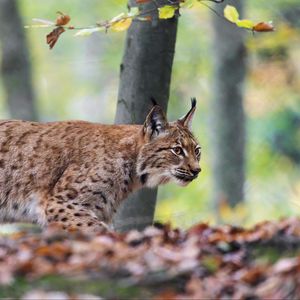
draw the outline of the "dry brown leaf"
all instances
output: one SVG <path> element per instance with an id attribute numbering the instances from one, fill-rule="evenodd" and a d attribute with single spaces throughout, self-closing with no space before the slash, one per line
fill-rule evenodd
<path id="1" fill-rule="evenodd" d="M 252 30 L 258 32 L 270 32 L 275 30 L 274 26 L 271 23 L 261 22 L 255 25 L 254 26 Z"/>
<path id="2" fill-rule="evenodd" d="M 175 291 L 173 291 L 169 289 L 167 290 L 166 290 L 161 293 L 154 298 L 154 300 L 173 300 L 180 299 Z"/>
<path id="3" fill-rule="evenodd" d="M 274 272 L 282 273 L 291 272 L 295 270 L 295 268 L 296 268 L 300 269 L 300 262 L 299 258 L 283 258 L 285 259 L 280 259 L 274 266 L 273 268 Z"/>
<path id="4" fill-rule="evenodd" d="M 58 27 L 56 28 L 46 36 L 46 41 L 49 46 L 50 49 L 52 49 L 55 45 L 59 38 L 62 33 L 66 31 L 65 30 L 63 27 Z"/>
<path id="5" fill-rule="evenodd" d="M 151 2 L 153 0 L 136 0 L 137 5 L 138 4 L 142 4 Z"/>
<path id="6" fill-rule="evenodd" d="M 59 11 L 57 12 L 58 16 L 56 19 L 56 26 L 63 26 L 67 24 L 68 24 L 71 19 L 70 16 L 63 13 Z"/>
<path id="7" fill-rule="evenodd" d="M 263 276 L 265 269 L 264 269 L 261 267 L 255 267 L 250 269 L 244 268 L 235 273 L 234 277 L 236 280 L 245 282 L 251 285 L 254 285 L 258 283 L 263 277 Z"/>
<path id="8" fill-rule="evenodd" d="M 36 255 L 41 256 L 46 256 L 54 258 L 58 260 L 62 260 L 62 259 L 66 258 L 66 256 L 70 254 L 70 250 L 69 247 L 58 242 L 57 242 L 50 245 L 39 247 L 35 252 Z"/>
<path id="9" fill-rule="evenodd" d="M 295 252 L 293 257 L 285 258 L 285 254 L 273 265 L 259 260 L 252 256 L 251 249 L 255 249 L 256 245 L 273 245 L 279 241 L 284 249 L 288 248 L 285 242 L 293 241 L 292 245 L 300 245 L 299 235 L 300 225 L 300 219 L 292 218 L 287 220 L 262 222 L 251 229 L 245 229 L 227 225 L 214 227 L 203 224 L 196 225 L 186 232 L 163 225 L 148 228 L 142 232 L 132 231 L 125 234 L 118 234 L 110 232 L 104 232 L 94 236 L 88 236 L 78 232 L 70 233 L 63 232 L 59 227 L 53 226 L 43 233 L 31 235 L 27 233 L 0 238 L 0 289 L 2 284 L 9 283 L 20 275 L 26 280 L 37 279 L 50 274 L 60 274 L 64 276 L 103 274 L 110 280 L 117 280 L 126 274 L 127 278 L 137 283 L 150 278 L 175 282 L 180 279 L 180 291 L 175 287 L 174 293 L 167 291 L 169 284 L 165 283 L 165 294 L 164 288 L 159 290 L 158 299 L 242 299 L 259 297 L 272 299 L 277 298 L 296 298 L 300 291 L 300 261 L 299 252 Z"/>

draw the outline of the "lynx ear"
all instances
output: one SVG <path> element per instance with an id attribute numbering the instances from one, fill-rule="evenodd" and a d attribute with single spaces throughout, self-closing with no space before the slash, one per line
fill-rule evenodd
<path id="1" fill-rule="evenodd" d="M 186 127 L 190 130 L 191 130 L 192 121 L 194 114 L 194 113 L 196 109 L 196 98 L 191 98 L 191 108 L 187 114 L 179 119 L 178 122 L 182 124 L 182 125 Z"/>
<path id="2" fill-rule="evenodd" d="M 163 132 L 164 132 L 167 126 L 167 120 L 165 115 L 162 109 L 159 105 L 155 104 L 148 114 L 144 123 L 143 131 L 145 135 L 146 135 L 151 139 L 159 135 Z"/>

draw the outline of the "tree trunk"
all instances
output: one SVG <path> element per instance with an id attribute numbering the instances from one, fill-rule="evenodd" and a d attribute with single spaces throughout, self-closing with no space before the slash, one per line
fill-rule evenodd
<path id="1" fill-rule="evenodd" d="M 233 207 L 245 198 L 243 192 L 245 177 L 245 116 L 243 106 L 244 85 L 246 70 L 246 50 L 244 42 L 244 35 L 245 31 L 226 21 L 216 15 L 213 15 L 214 42 L 213 49 L 213 58 L 214 62 L 212 86 L 212 98 L 210 102 L 211 116 L 210 132 L 212 143 L 213 191 L 213 197 L 216 208 L 224 201 Z M 230 0 L 225 3 L 215 5 L 215 9 L 222 15 L 224 7 L 228 4 L 234 5 L 242 16 L 243 6 L 243 0 Z"/>
<path id="2" fill-rule="evenodd" d="M 152 14 L 153 18 L 152 22 L 134 20 L 127 34 L 123 61 L 120 67 L 120 84 L 118 97 L 117 110 L 115 122 L 118 124 L 142 124 L 148 112 L 152 105 L 150 98 L 154 97 L 166 112 L 168 102 L 172 67 L 175 47 L 177 28 L 177 17 L 166 20 L 158 20 L 157 11 Z M 117 230 L 125 231 L 131 229 L 142 229 L 153 222 L 156 201 L 157 189 L 144 189 L 131 196 L 122 204 L 114 220 L 114 225 Z M 144 10 L 155 9 L 154 2 L 143 6 Z M 134 6 L 134 0 L 129 3 Z"/>
<path id="3" fill-rule="evenodd" d="M 32 120 L 37 120 L 37 113 L 35 107 L 35 98 L 32 85 L 31 72 L 31 66 L 29 60 L 29 55 L 22 21 L 18 9 L 16 0 L 0 0 L 0 38 L 2 57 L 1 69 L 4 87 L 6 92 L 7 100 L 10 116 L 15 119 Z"/>

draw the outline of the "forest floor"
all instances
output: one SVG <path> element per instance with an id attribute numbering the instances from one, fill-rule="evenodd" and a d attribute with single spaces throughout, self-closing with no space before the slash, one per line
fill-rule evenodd
<path id="1" fill-rule="evenodd" d="M 292 218 L 279 221 L 267 221 L 249 229 L 225 225 L 213 227 L 203 223 L 194 226 L 186 231 L 171 228 L 167 225 L 158 224 L 147 228 L 142 232 L 132 231 L 125 234 L 109 233 L 93 236 L 88 236 L 78 233 L 65 233 L 52 228 L 44 232 L 23 231 L 0 236 L 0 298 L 49 299 L 167 299 L 299 299 L 300 291 L 300 219 Z"/>

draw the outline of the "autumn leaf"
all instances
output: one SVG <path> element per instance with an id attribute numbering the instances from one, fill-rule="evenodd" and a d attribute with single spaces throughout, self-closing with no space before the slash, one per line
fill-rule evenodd
<path id="1" fill-rule="evenodd" d="M 280 260 L 274 265 L 273 270 L 276 272 L 282 273 L 289 272 L 293 271 L 293 269 L 299 267 L 299 259 L 297 258 L 285 258 Z"/>
<path id="2" fill-rule="evenodd" d="M 60 35 L 64 32 L 65 32 L 65 29 L 62 27 L 58 27 L 56 28 L 46 36 L 46 41 L 49 46 L 50 49 L 52 49 L 55 45 L 57 41 L 58 40 Z"/>
<path id="3" fill-rule="evenodd" d="M 148 289 L 150 285 L 154 287 L 149 291 L 152 299 L 228 299 L 245 299 L 250 296 L 262 299 L 298 299 L 300 282 L 300 258 L 299 254 L 300 230 L 300 219 L 296 217 L 279 221 L 264 221 L 249 229 L 228 225 L 211 226 L 204 223 L 197 224 L 189 230 L 174 229 L 169 225 L 157 224 L 139 232 L 134 230 L 126 233 L 102 232 L 91 236 L 78 231 L 65 233 L 59 224 L 52 224 L 44 231 L 34 234 L 23 231 L 19 234 L 10 234 L 0 237 L 0 290 L 4 284 L 13 283 L 15 279 L 18 286 L 20 278 L 30 288 L 33 279 L 42 279 L 48 275 L 69 279 L 73 277 L 91 279 L 99 274 L 105 281 L 119 284 L 125 280 Z M 74 293 L 66 299 L 81 299 L 85 297 L 75 297 Z M 180 291 L 173 283 L 180 282 Z M 158 292 L 156 288 L 158 281 L 161 286 Z M 36 298 L 46 297 L 40 293 Z M 48 289 L 57 288 L 51 284 Z M 29 296 L 21 299 L 34 298 Z M 102 298 L 108 298 L 105 293 Z M 49 299 L 53 296 L 47 295 Z"/>
<path id="4" fill-rule="evenodd" d="M 254 25 L 254 22 L 253 21 L 244 19 L 245 20 L 237 20 L 236 23 L 237 26 L 243 28 L 249 29 L 253 29 Z"/>
<path id="5" fill-rule="evenodd" d="M 271 22 L 267 23 L 265 22 L 261 22 L 253 26 L 253 31 L 260 32 L 270 32 L 275 30 L 274 27 Z"/>
<path id="6" fill-rule="evenodd" d="M 173 17 L 177 8 L 177 7 L 169 5 L 168 5 L 158 8 L 159 12 L 159 19 L 169 19 Z"/>
<path id="7" fill-rule="evenodd" d="M 127 17 L 123 19 L 121 19 L 118 21 L 113 22 L 111 26 L 109 27 L 114 31 L 122 31 L 127 30 L 130 26 L 132 22 L 132 18 L 131 17 Z"/>
<path id="8" fill-rule="evenodd" d="M 137 5 L 138 4 L 142 4 L 151 2 L 153 0 L 136 0 Z"/>
<path id="9" fill-rule="evenodd" d="M 267 32 L 274 31 L 274 28 L 271 22 L 267 23 L 266 22 L 262 22 L 255 24 L 253 21 L 245 19 L 240 20 L 239 18 L 239 14 L 235 7 L 227 4 L 224 10 L 224 17 L 229 21 L 237 25 L 238 27 L 253 30 L 251 31 L 262 32 Z"/>
<path id="10" fill-rule="evenodd" d="M 237 10 L 234 6 L 228 5 L 227 5 L 224 10 L 224 17 L 229 21 L 237 25 L 238 27 L 252 30 L 254 26 L 254 22 L 253 22 L 250 20 L 242 19 L 241 21 L 239 18 L 239 14 Z"/>
<path id="11" fill-rule="evenodd" d="M 224 10 L 224 17 L 228 20 L 233 23 L 236 23 L 239 19 L 239 14 L 237 10 L 234 6 L 228 5 L 227 4 Z"/>
<path id="12" fill-rule="evenodd" d="M 57 11 L 58 16 L 56 20 L 56 25 L 59 26 L 63 26 L 69 23 L 70 19 L 71 19 L 70 16 L 63 13 L 59 11 Z"/>

